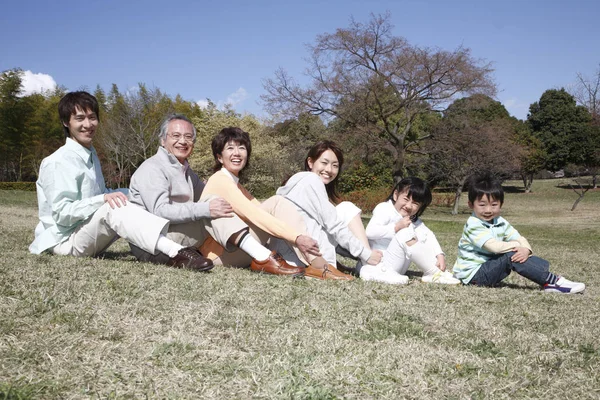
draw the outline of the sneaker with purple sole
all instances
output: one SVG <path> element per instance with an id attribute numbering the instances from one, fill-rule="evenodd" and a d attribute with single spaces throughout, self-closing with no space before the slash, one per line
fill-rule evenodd
<path id="1" fill-rule="evenodd" d="M 569 294 L 582 293 L 585 289 L 585 284 L 583 283 L 570 281 L 560 275 L 555 284 L 550 284 L 546 283 L 543 287 L 545 292 L 552 292 Z"/>

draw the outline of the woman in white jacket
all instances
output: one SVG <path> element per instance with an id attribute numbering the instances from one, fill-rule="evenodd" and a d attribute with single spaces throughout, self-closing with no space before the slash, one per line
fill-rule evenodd
<path id="1" fill-rule="evenodd" d="M 377 265 L 381 260 L 382 254 L 381 250 L 372 250 L 367 239 L 360 215 L 362 211 L 351 202 L 340 202 L 336 189 L 343 162 L 343 152 L 333 141 L 321 141 L 311 148 L 305 160 L 305 171 L 297 173 L 290 178 L 284 185 L 277 190 L 277 195 L 283 196 L 292 202 L 303 217 L 307 228 L 307 234 L 318 242 L 323 257 L 329 264 L 329 268 L 336 268 L 336 245 L 340 246 L 367 265 Z"/>
<path id="2" fill-rule="evenodd" d="M 451 273 L 446 270 L 445 256 L 434 233 L 424 224 L 420 217 L 432 200 L 432 195 L 427 183 L 417 177 L 407 177 L 396 184 L 387 201 L 377 205 L 373 211 L 372 218 L 367 226 L 366 233 L 372 248 L 382 250 L 384 255 L 383 262 L 375 266 L 366 265 L 361 268 L 360 275 L 362 279 L 404 284 L 408 283 L 409 279 L 405 274 L 412 261 L 423 272 L 422 281 L 430 283 L 459 284 L 459 280 L 452 277 Z"/>

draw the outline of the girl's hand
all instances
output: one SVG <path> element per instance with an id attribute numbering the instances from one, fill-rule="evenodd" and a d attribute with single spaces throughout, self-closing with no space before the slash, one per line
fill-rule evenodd
<path id="1" fill-rule="evenodd" d="M 436 256 L 437 260 L 436 265 L 441 271 L 445 271 L 446 269 L 446 263 L 444 254 L 440 254 Z"/>
<path id="2" fill-rule="evenodd" d="M 371 255 L 367 261 L 367 264 L 372 265 L 376 265 L 380 263 L 383 255 L 381 251 L 379 250 L 372 250 L 372 251 Z"/>
<path id="3" fill-rule="evenodd" d="M 410 225 L 412 221 L 411 221 L 410 217 L 403 217 L 402 219 L 398 221 L 395 225 L 395 232 L 397 232 L 402 229 L 406 228 Z"/>

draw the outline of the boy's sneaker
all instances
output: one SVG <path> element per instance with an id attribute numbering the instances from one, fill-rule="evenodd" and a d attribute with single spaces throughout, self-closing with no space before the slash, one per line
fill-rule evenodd
<path id="1" fill-rule="evenodd" d="M 585 284 L 583 283 L 570 281 L 559 275 L 559 278 L 555 284 L 547 284 L 549 283 L 544 284 L 543 288 L 545 292 L 553 292 L 571 294 L 584 292 L 585 288 Z"/>
<path id="2" fill-rule="evenodd" d="M 452 273 L 448 271 L 444 271 L 438 270 L 437 272 L 431 275 L 427 275 L 422 277 L 422 282 L 429 283 L 436 283 L 441 284 L 456 285 L 462 282 L 458 279 L 453 277 Z"/>
<path id="3" fill-rule="evenodd" d="M 376 265 L 371 265 L 367 264 L 362 266 L 360 270 L 360 278 L 367 281 L 375 281 L 384 283 L 391 284 L 403 285 L 408 284 L 409 280 L 408 276 L 400 274 L 394 271 L 389 271 L 384 269 L 382 263 Z"/>

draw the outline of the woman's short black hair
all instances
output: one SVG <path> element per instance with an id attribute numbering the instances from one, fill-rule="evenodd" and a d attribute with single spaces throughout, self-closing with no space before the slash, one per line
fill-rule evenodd
<path id="1" fill-rule="evenodd" d="M 245 146 L 247 151 L 247 160 L 245 168 L 249 166 L 251 153 L 251 143 L 249 134 L 238 127 L 228 127 L 222 129 L 213 139 L 211 145 L 214 161 L 213 172 L 220 170 L 222 166 L 218 159 L 227 143 L 232 142 Z"/>

